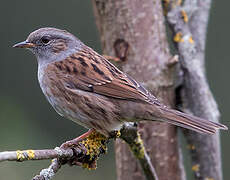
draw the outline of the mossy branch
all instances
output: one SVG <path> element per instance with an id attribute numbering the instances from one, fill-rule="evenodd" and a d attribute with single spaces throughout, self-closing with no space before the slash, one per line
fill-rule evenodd
<path id="1" fill-rule="evenodd" d="M 146 152 L 142 141 L 136 127 L 133 123 L 126 123 L 120 132 L 112 132 L 110 137 L 108 138 L 96 132 L 91 133 L 87 138 L 82 140 L 68 148 L 61 146 L 53 149 L 35 150 L 23 150 L 0 152 L 0 162 L 9 161 L 14 161 L 21 162 L 31 160 L 39 160 L 52 159 L 51 165 L 47 168 L 41 170 L 39 174 L 34 177 L 33 180 L 47 180 L 52 179 L 61 167 L 63 165 L 68 164 L 72 167 L 74 165 L 89 169 L 96 169 L 97 165 L 97 161 L 100 155 L 107 153 L 107 144 L 111 139 L 115 139 L 119 137 L 127 142 L 131 148 L 131 150 L 139 161 L 146 175 L 146 178 L 153 180 L 157 179 L 156 176 L 155 171 Z"/>
<path id="2" fill-rule="evenodd" d="M 124 140 L 129 146 L 131 150 L 134 155 L 139 161 L 142 168 L 144 172 L 144 174 L 147 180 L 158 180 L 158 178 L 154 168 L 151 162 L 150 158 L 145 149 L 143 140 L 141 138 L 140 134 L 137 129 L 137 125 L 132 123 L 128 123 L 123 126 L 125 127 L 121 129 L 121 134 L 120 138 Z"/>

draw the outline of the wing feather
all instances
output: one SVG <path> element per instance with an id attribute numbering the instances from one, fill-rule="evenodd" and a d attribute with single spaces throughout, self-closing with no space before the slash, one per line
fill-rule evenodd
<path id="1" fill-rule="evenodd" d="M 152 95 L 142 86 L 133 79 L 118 69 L 111 63 L 98 53 L 87 47 L 80 52 L 75 54 L 74 54 L 62 61 L 55 62 L 49 65 L 51 69 L 52 68 L 56 68 L 56 72 L 58 72 L 58 75 L 65 78 L 65 86 L 73 92 L 78 89 L 96 93 L 102 95 L 114 98 L 124 99 L 158 103 L 159 101 Z"/>

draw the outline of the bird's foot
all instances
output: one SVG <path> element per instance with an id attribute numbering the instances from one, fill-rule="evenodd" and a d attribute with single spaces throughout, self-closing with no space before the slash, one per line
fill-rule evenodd
<path id="1" fill-rule="evenodd" d="M 90 136 L 93 132 L 97 132 L 93 129 L 91 129 L 89 130 L 85 133 L 76 138 L 69 141 L 67 141 L 60 146 L 60 147 L 64 149 L 73 147 L 77 145 L 78 145 L 79 142 L 85 139 Z"/>
<path id="2" fill-rule="evenodd" d="M 108 141 L 108 138 L 107 138 L 103 135 L 99 133 L 95 130 L 94 129 L 90 129 L 89 131 L 78 137 L 72 140 L 66 142 L 61 145 L 61 148 L 66 149 L 71 148 L 76 156 L 76 158 L 73 158 L 69 160 L 68 164 L 73 165 L 81 166 L 88 169 L 96 169 L 97 161 L 98 157 L 102 154 L 104 154 L 107 152 L 107 148 L 106 145 Z M 81 154 L 79 154 L 78 149 L 80 147 L 85 150 L 85 155 L 88 157 L 86 158 L 81 158 Z"/>

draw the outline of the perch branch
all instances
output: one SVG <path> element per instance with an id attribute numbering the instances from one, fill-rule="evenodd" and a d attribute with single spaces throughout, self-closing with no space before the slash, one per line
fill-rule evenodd
<path id="1" fill-rule="evenodd" d="M 125 141 L 130 147 L 132 151 L 141 164 L 142 168 L 146 174 L 147 179 L 156 180 L 158 179 L 156 175 L 155 171 L 146 152 L 141 139 L 137 131 L 137 127 L 132 123 L 128 123 L 123 126 L 120 132 L 112 132 L 110 137 L 106 138 L 98 133 L 94 133 L 92 134 L 84 140 L 67 148 L 61 148 L 64 146 L 56 147 L 55 149 L 33 150 L 23 150 L 0 152 L 0 162 L 7 161 L 14 161 L 21 162 L 31 160 L 38 160 L 53 159 L 51 164 L 48 168 L 40 170 L 40 174 L 35 176 L 32 180 L 47 180 L 52 179 L 61 167 L 61 166 L 66 164 L 73 165 L 81 166 L 90 169 L 95 169 L 97 160 L 100 155 L 105 153 L 107 149 L 106 145 L 109 141 L 109 139 L 113 139 L 119 137 Z"/>
<path id="2" fill-rule="evenodd" d="M 7 161 L 16 161 L 20 162 L 28 160 L 36 160 L 53 159 L 51 165 L 46 169 L 41 170 L 40 174 L 34 177 L 33 180 L 47 180 L 52 178 L 61 167 L 61 165 L 65 165 L 65 164 L 81 166 L 85 168 L 92 169 L 96 169 L 96 162 L 99 156 L 106 152 L 106 145 L 108 142 L 108 138 L 106 138 L 102 135 L 95 132 L 90 134 L 87 138 L 80 141 L 76 144 L 72 144 L 70 147 L 64 146 L 57 147 L 54 149 L 34 150 L 12 151 L 0 152 L 0 162 Z"/>
<path id="3" fill-rule="evenodd" d="M 219 117 L 219 113 L 217 105 L 210 90 L 205 74 L 204 60 L 205 58 L 205 46 L 207 26 L 208 23 L 211 0 L 201 1 L 203 0 L 186 0 L 182 4 L 175 3 L 179 1 L 172 1 L 169 3 L 165 3 L 165 11 L 168 12 L 167 19 L 175 35 L 173 39 L 176 45 L 180 59 L 183 78 L 183 82 L 178 89 L 178 96 L 180 99 L 183 111 L 186 111 L 208 120 L 218 122 Z M 221 180 L 222 178 L 219 135 L 208 136 L 189 131 L 185 131 L 185 136 L 189 145 L 192 159 L 193 171 L 196 179 L 210 179 Z"/>
<path id="4" fill-rule="evenodd" d="M 69 158 L 73 156 L 73 151 L 70 149 L 63 149 L 56 147 L 58 148 L 53 149 L 35 150 L 27 150 L 19 151 L 21 150 L 13 151 L 0 152 L 0 162 L 7 161 L 17 161 L 21 162 L 29 160 L 41 160 L 57 158 Z"/>

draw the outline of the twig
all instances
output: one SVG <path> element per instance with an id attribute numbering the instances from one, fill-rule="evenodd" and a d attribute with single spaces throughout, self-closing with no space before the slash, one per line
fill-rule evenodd
<path id="1" fill-rule="evenodd" d="M 180 87 L 178 94 L 182 102 L 182 109 L 195 115 L 212 121 L 218 122 L 219 117 L 219 113 L 217 105 L 209 88 L 205 74 L 204 60 L 205 52 L 205 46 L 207 26 L 209 15 L 209 11 L 211 3 L 211 0 L 202 1 L 196 0 L 186 0 L 181 4 L 175 4 L 176 1 L 172 1 L 168 4 L 167 9 L 168 12 L 167 17 L 168 21 L 171 26 L 174 33 L 174 42 L 176 43 L 183 73 L 183 82 Z M 192 169 L 196 179 L 210 179 L 221 180 L 222 178 L 219 135 L 209 136 L 202 135 L 191 131 L 186 131 L 185 136 L 188 142 L 192 160 L 193 167 Z"/>
<path id="2" fill-rule="evenodd" d="M 41 160 L 57 158 L 69 158 L 73 156 L 73 151 L 70 149 L 63 149 L 56 147 L 58 148 L 53 149 L 35 150 L 27 150 L 19 151 L 21 150 L 13 151 L 0 152 L 0 162 L 7 161 L 21 161 L 19 162 L 30 160 Z"/>
<path id="3" fill-rule="evenodd" d="M 61 166 L 66 164 L 73 165 L 82 166 L 89 169 L 95 169 L 97 160 L 100 155 L 105 153 L 105 145 L 108 141 L 103 137 L 105 136 L 96 133 L 91 135 L 85 140 L 81 141 L 77 144 L 72 145 L 71 147 L 65 148 L 56 147 L 55 149 L 33 150 L 23 150 L 0 152 L 0 162 L 7 161 L 16 161 L 20 162 L 30 160 L 36 160 L 53 159 L 51 165 L 46 169 L 41 170 L 40 174 L 34 177 L 33 180 L 48 180 L 54 177 L 54 176 L 61 167 Z"/>
<path id="4" fill-rule="evenodd" d="M 74 151 L 71 149 L 64 149 L 57 147 L 54 149 L 34 150 L 27 150 L 19 151 L 21 150 L 13 151 L 0 152 L 0 162 L 7 161 L 16 161 L 20 162 L 30 160 L 38 160 L 53 159 L 51 164 L 49 167 L 49 168 L 41 170 L 40 174 L 34 177 L 33 180 L 48 180 L 52 178 L 57 172 L 61 167 L 61 159 L 70 160 L 74 156 Z M 78 155 L 76 154 L 75 154 L 76 157 Z M 81 151 L 80 148 L 79 151 Z"/>
<path id="5" fill-rule="evenodd" d="M 129 146 L 131 150 L 137 159 L 138 159 L 143 170 L 146 178 L 148 180 L 158 180 L 158 178 L 154 168 L 152 164 L 149 156 L 146 151 L 142 140 L 139 133 L 138 134 L 137 126 L 133 123 L 126 123 L 123 129 L 121 129 L 121 134 L 120 138 L 124 140 Z"/>
<path id="6" fill-rule="evenodd" d="M 40 174 L 35 176 L 32 180 L 48 180 L 52 179 L 57 172 L 61 167 L 61 165 L 57 158 L 55 158 L 54 160 L 53 158 L 51 165 L 46 169 L 41 170 Z"/>
<path id="7" fill-rule="evenodd" d="M 123 126 L 120 134 L 116 131 L 111 133 L 109 139 L 98 133 L 91 134 L 86 140 L 83 140 L 76 144 L 71 147 L 67 148 L 56 147 L 55 149 L 33 150 L 23 150 L 0 152 L 0 162 L 9 161 L 16 161 L 20 162 L 30 160 L 36 160 L 53 159 L 51 165 L 47 168 L 41 170 L 39 174 L 34 177 L 33 180 L 51 180 L 61 167 L 61 166 L 66 164 L 73 165 L 82 166 L 89 169 L 95 169 L 97 160 L 100 155 L 106 152 L 106 145 L 109 141 L 107 140 L 119 137 L 127 142 L 131 148 L 132 151 L 139 161 L 142 167 L 146 174 L 147 179 L 157 180 L 156 174 L 149 157 L 146 152 L 143 144 L 139 134 L 138 134 L 136 126 L 133 125 L 133 123 L 128 123 Z M 93 143 L 89 142 L 93 141 Z"/>
<path id="8" fill-rule="evenodd" d="M 117 62 L 121 62 L 122 60 L 118 58 L 113 56 L 103 55 L 107 60 Z"/>

